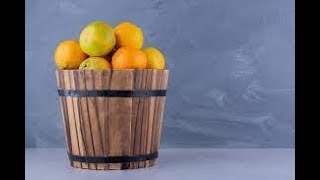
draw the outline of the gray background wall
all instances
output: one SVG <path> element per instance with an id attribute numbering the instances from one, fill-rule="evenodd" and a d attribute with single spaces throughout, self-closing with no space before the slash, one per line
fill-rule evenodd
<path id="1" fill-rule="evenodd" d="M 54 75 L 55 67 L 53 56 L 56 45 L 61 41 L 67 39 L 77 39 L 80 31 L 86 24 L 93 20 L 103 20 L 114 26 L 122 20 L 130 20 L 141 26 L 144 31 L 146 41 L 145 45 L 153 45 L 160 48 L 165 53 L 168 67 L 171 71 L 170 83 L 167 99 L 162 140 L 162 147 L 213 147 L 217 148 L 294 147 L 295 98 L 294 69 L 295 65 L 294 49 L 295 44 L 294 33 L 294 21 L 295 9 L 293 0 L 158 0 L 118 0 L 114 1 L 96 0 L 60 0 L 54 1 L 26 0 L 25 33 L 26 37 L 25 58 L 26 73 L 25 78 L 25 135 L 26 147 L 64 147 L 64 136 Z"/>

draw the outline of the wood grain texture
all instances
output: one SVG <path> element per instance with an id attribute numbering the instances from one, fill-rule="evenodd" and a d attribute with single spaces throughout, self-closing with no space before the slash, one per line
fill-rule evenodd
<path id="1" fill-rule="evenodd" d="M 92 118 L 90 117 L 88 103 L 88 98 L 86 97 L 79 97 L 78 99 L 77 97 L 79 104 L 79 114 L 81 125 L 82 139 L 84 142 L 83 144 L 84 156 L 95 156 L 95 149 L 93 141 L 93 137 L 92 133 L 91 122 Z M 83 71 L 74 71 L 75 77 L 74 81 L 79 83 L 76 83 L 78 89 L 86 89 L 86 82 L 85 77 L 86 79 L 85 72 Z M 96 169 L 96 165 L 92 163 L 81 163 L 83 164 L 83 168 Z"/>
<path id="2" fill-rule="evenodd" d="M 66 138 L 68 152 L 75 155 L 88 156 L 126 156 L 150 154 L 159 150 L 165 101 L 165 97 L 59 97 Z M 56 75 L 58 88 L 68 90 L 166 90 L 167 86 L 169 71 L 165 70 L 87 70 L 83 71 L 75 70 L 57 70 Z M 98 170 L 125 169 L 134 169 L 148 167 L 156 164 L 156 160 L 144 161 L 126 163 L 90 163 L 70 162 L 73 167 Z"/>
<path id="3" fill-rule="evenodd" d="M 67 110 L 67 114 L 69 121 L 69 129 L 70 133 L 72 150 L 72 154 L 79 155 L 80 155 L 80 149 L 79 145 L 78 134 L 75 110 L 72 97 L 65 97 Z M 65 89 L 73 89 L 72 84 L 72 82 L 71 82 L 73 78 L 70 75 L 70 71 L 62 71 L 64 86 Z M 72 162 L 73 166 L 78 167 L 82 167 L 80 162 Z"/>
<path id="4" fill-rule="evenodd" d="M 131 147 L 133 151 L 133 155 L 137 155 L 141 154 L 140 152 L 141 146 L 142 132 L 141 127 L 142 129 L 142 112 L 144 107 L 143 106 L 143 99 L 141 98 L 133 98 L 132 126 L 132 137 L 133 141 L 131 145 L 133 147 Z M 134 89 L 136 90 L 143 89 L 143 84 L 144 78 L 143 80 L 144 71 L 141 71 L 138 70 L 134 71 Z M 131 163 L 131 168 L 134 169 L 139 168 L 139 162 L 135 162 Z"/>
<path id="5" fill-rule="evenodd" d="M 87 99 L 88 113 L 90 118 L 91 132 L 93 139 L 94 152 L 95 156 L 103 156 L 104 154 L 103 149 L 102 136 L 100 126 L 99 114 L 101 114 L 101 112 L 99 112 L 99 106 L 101 106 L 98 102 L 98 98 L 94 97 L 87 97 Z M 95 84 L 99 84 L 99 79 L 98 74 L 91 70 L 87 70 L 89 71 L 85 71 L 85 79 L 84 77 L 85 83 L 85 89 L 90 90 L 95 89 Z M 103 169 L 104 167 L 103 165 L 99 165 L 97 164 L 95 165 L 97 169 Z M 94 76 L 96 75 L 97 77 Z"/>
<path id="6" fill-rule="evenodd" d="M 122 155 L 129 156 L 130 154 L 131 134 L 132 102 L 132 98 L 128 97 L 114 97 L 109 99 L 108 105 L 109 107 L 108 115 L 109 117 L 108 123 L 109 127 L 109 132 L 108 136 L 109 140 L 109 156 L 124 156 Z M 121 71 L 112 71 L 110 79 L 111 79 L 110 84 L 110 89 L 121 90 L 132 90 L 133 82 L 133 71 Z M 127 164 L 114 163 L 109 165 L 109 169 L 127 169 Z"/>
<path id="7" fill-rule="evenodd" d="M 66 102 L 66 97 L 59 97 L 60 106 L 61 110 L 62 120 L 64 129 L 66 145 L 67 147 L 67 151 L 68 153 L 72 153 L 72 149 L 70 133 L 69 123 L 67 111 L 67 106 L 65 102 Z M 56 71 L 56 73 L 57 85 L 58 89 L 64 89 L 64 81 L 63 76 L 61 71 Z M 73 165 L 73 162 L 70 162 L 71 166 Z"/>

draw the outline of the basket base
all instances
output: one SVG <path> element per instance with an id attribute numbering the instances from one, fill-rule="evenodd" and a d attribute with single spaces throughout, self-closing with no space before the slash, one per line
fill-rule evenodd
<path id="1" fill-rule="evenodd" d="M 74 161 L 70 161 L 70 165 L 75 168 L 85 169 L 94 170 L 121 170 L 132 169 L 147 168 L 153 166 L 155 166 L 157 163 L 157 159 L 154 160 L 142 161 L 126 163 L 83 163 Z"/>

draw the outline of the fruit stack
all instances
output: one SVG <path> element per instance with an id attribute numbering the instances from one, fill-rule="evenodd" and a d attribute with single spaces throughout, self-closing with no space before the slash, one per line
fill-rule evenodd
<path id="1" fill-rule="evenodd" d="M 165 59 L 160 50 L 154 47 L 149 47 L 143 48 L 144 37 L 143 32 L 139 26 L 131 22 L 122 22 L 113 28 L 108 24 L 102 21 L 94 21 L 84 27 L 80 34 L 79 40 L 66 40 L 60 43 L 56 48 L 54 57 L 56 65 L 60 69 L 68 70 L 71 69 L 94 69 L 92 70 L 101 69 L 165 69 Z"/>

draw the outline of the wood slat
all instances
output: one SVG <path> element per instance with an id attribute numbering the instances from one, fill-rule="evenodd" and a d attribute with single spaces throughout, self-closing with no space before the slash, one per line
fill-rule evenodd
<path id="1" fill-rule="evenodd" d="M 65 140 L 67 148 L 67 152 L 70 153 L 72 153 L 71 139 L 70 135 L 69 122 L 67 115 L 67 109 L 66 104 L 65 97 L 59 97 L 60 107 L 62 118 L 63 126 L 64 128 Z M 63 78 L 63 76 L 61 71 L 56 71 L 56 75 L 57 85 L 58 89 L 64 89 Z M 70 161 L 71 165 L 73 165 L 72 161 L 71 163 Z"/>
<path id="2" fill-rule="evenodd" d="M 160 146 L 161 139 L 161 135 L 163 122 L 163 118 L 165 105 L 165 101 L 166 97 L 160 97 L 162 98 L 157 97 L 159 101 L 157 111 L 157 118 L 156 116 L 157 122 L 157 126 L 155 127 L 157 135 L 156 133 L 156 135 L 155 150 L 158 150 Z M 160 78 L 159 78 L 160 80 L 158 84 L 160 86 L 157 88 L 162 89 L 166 89 L 167 87 L 167 85 L 169 73 L 168 71 L 160 71 L 160 75 L 159 73 Z"/>
<path id="3" fill-rule="evenodd" d="M 86 156 L 95 156 L 95 149 L 94 138 L 92 130 L 92 122 L 91 124 L 92 119 L 90 115 L 91 115 L 89 111 L 89 101 L 88 97 L 79 97 L 79 101 L 81 109 L 81 116 L 80 121 L 81 121 L 84 143 L 84 147 L 86 154 Z M 78 88 L 82 90 L 86 89 L 86 81 L 91 78 L 86 77 L 86 71 L 78 71 Z M 92 163 L 83 163 L 81 164 L 85 164 L 86 167 L 90 169 L 97 169 L 97 168 L 96 164 Z"/>
<path id="4" fill-rule="evenodd" d="M 72 154 L 76 155 L 80 155 L 80 150 L 78 137 L 77 124 L 75 116 L 75 110 L 72 97 L 65 97 L 67 108 L 67 114 L 69 121 L 69 129 L 70 133 L 72 150 Z M 70 77 L 69 71 L 62 71 L 63 74 L 64 86 L 65 89 L 72 89 L 71 81 L 72 77 Z M 73 162 L 73 166 L 78 167 L 82 167 L 81 163 L 77 162 Z"/>
<path id="5" fill-rule="evenodd" d="M 91 133 L 93 137 L 93 142 L 95 154 L 95 156 L 104 156 L 104 149 L 103 145 L 101 128 L 100 121 L 101 115 L 103 115 L 101 111 L 99 111 L 101 104 L 97 102 L 99 98 L 95 97 L 88 97 L 87 100 L 88 112 L 90 120 L 91 129 Z M 101 80 L 98 73 L 96 73 L 92 70 L 87 70 L 89 71 L 85 71 L 85 89 L 90 90 L 96 89 L 95 85 L 96 86 L 99 86 L 100 90 L 101 88 Z M 104 169 L 104 165 L 102 164 L 96 164 L 97 169 Z"/>
<path id="6" fill-rule="evenodd" d="M 140 99 L 142 103 L 142 107 L 138 109 L 138 113 L 139 111 L 141 115 L 139 119 L 141 122 L 141 129 L 140 146 L 140 150 L 139 154 L 146 154 L 146 147 L 147 129 L 148 118 L 146 115 L 148 112 L 148 99 L 150 98 L 138 98 Z M 143 76 L 142 79 L 142 85 L 141 89 L 146 89 L 147 85 L 148 71 L 146 70 L 141 72 Z M 139 164 L 139 168 L 145 167 L 145 161 L 140 161 Z M 139 71 L 141 71 L 140 69 Z"/>
<path id="7" fill-rule="evenodd" d="M 147 140 L 146 153 L 148 154 L 156 152 L 152 150 L 152 143 L 154 131 L 155 131 L 153 127 L 154 127 L 155 121 L 154 116 L 155 110 L 155 106 L 156 98 L 154 97 L 150 97 L 149 100 L 149 113 L 146 115 L 148 119 L 148 131 Z M 158 71 L 148 70 L 150 71 L 149 76 L 149 80 L 151 80 L 147 83 L 150 85 L 146 88 L 153 90 L 159 89 L 157 86 L 156 79 L 158 75 Z M 154 165 L 155 160 L 151 160 L 146 162 L 146 167 L 148 167 Z"/>
<path id="8" fill-rule="evenodd" d="M 98 116 L 98 120 L 99 130 L 100 134 L 99 134 L 101 142 L 101 148 L 102 152 L 101 153 L 99 152 L 96 154 L 99 156 L 106 156 L 106 135 L 105 137 L 106 131 L 105 127 L 106 121 L 105 116 L 106 118 L 107 111 L 105 111 L 105 102 L 106 98 L 104 97 L 98 97 L 93 99 L 95 100 L 94 103 L 95 103 L 97 108 L 96 109 Z M 104 73 L 105 71 L 104 71 L 99 70 L 94 73 L 91 73 L 95 75 L 93 77 L 92 75 L 93 81 L 93 89 L 95 89 L 99 90 L 104 89 L 106 83 L 109 83 L 107 82 L 103 82 L 107 80 L 107 79 Z M 104 163 L 98 163 L 97 166 L 98 169 L 108 169 L 108 164 Z"/>
<path id="9" fill-rule="evenodd" d="M 160 122 L 158 118 L 159 116 L 159 107 L 160 99 L 164 97 L 154 97 L 154 112 L 152 116 L 153 120 L 152 133 L 151 151 L 153 152 L 157 152 L 158 151 L 156 143 L 157 143 L 157 141 L 158 127 Z M 156 71 L 155 74 L 153 81 L 155 81 L 154 85 L 156 89 L 161 89 L 159 83 L 161 83 L 161 73 L 160 71 Z M 156 162 L 156 160 L 154 160 L 153 163 L 154 165 Z"/>
<path id="10" fill-rule="evenodd" d="M 141 111 L 141 126 L 141 137 L 140 141 L 141 143 L 140 154 L 147 154 L 147 149 L 148 131 L 148 127 L 150 123 L 149 121 L 150 105 L 150 97 L 146 97 L 148 98 L 141 98 L 143 106 L 144 107 L 138 110 Z M 152 70 L 139 70 L 143 72 L 142 90 L 143 89 L 147 90 L 150 89 L 151 89 L 151 82 L 152 74 Z M 149 166 L 149 162 L 148 164 L 147 161 L 140 161 L 139 164 L 139 168 Z"/>
<path id="11" fill-rule="evenodd" d="M 73 110 L 74 114 L 74 118 L 76 129 L 78 145 L 79 154 L 82 155 L 84 155 L 85 154 L 83 148 L 83 141 L 81 129 L 80 118 L 79 113 L 80 115 L 78 103 L 78 98 L 71 97 L 72 101 Z M 73 71 L 67 71 L 69 77 L 70 87 L 71 90 L 75 90 L 77 89 L 76 85 L 77 81 L 77 79 L 74 75 Z M 82 169 L 82 163 L 77 163 Z"/>
<path id="12" fill-rule="evenodd" d="M 133 130 L 132 137 L 133 141 L 131 147 L 133 151 L 133 155 L 140 155 L 141 144 L 140 141 L 142 136 L 141 132 L 143 131 L 141 130 L 142 124 L 142 113 L 140 109 L 143 109 L 144 106 L 142 98 L 133 98 L 133 103 L 132 122 L 132 132 Z M 134 86 L 133 84 L 134 90 L 138 90 L 143 89 L 143 71 L 139 70 L 135 70 L 134 73 Z M 133 168 L 134 169 L 139 167 L 139 162 L 134 162 L 132 163 L 131 164 L 131 168 Z"/>
<path id="13" fill-rule="evenodd" d="M 104 149 L 104 156 L 108 156 L 109 152 L 109 137 L 108 139 L 109 133 L 109 114 L 108 116 L 109 110 L 109 98 L 105 97 L 103 97 L 103 117 L 100 119 L 102 132 L 102 138 Z M 111 75 L 111 71 L 102 71 L 101 75 L 101 79 L 102 83 L 101 84 L 103 89 L 107 90 L 110 89 Z M 109 165 L 107 164 L 105 164 L 105 169 L 109 169 Z"/>
<path id="14" fill-rule="evenodd" d="M 132 97 L 113 97 L 108 99 L 108 109 L 109 107 L 108 116 L 109 116 L 108 121 L 108 133 L 109 131 L 108 138 L 109 145 L 108 156 L 122 156 L 126 155 L 127 156 L 131 154 L 130 143 L 131 145 L 131 129 L 132 107 Z M 110 81 L 110 89 L 115 90 L 132 90 L 133 84 L 133 71 L 123 71 L 115 70 L 111 72 Z M 128 169 L 130 165 L 127 163 L 114 163 L 109 165 L 109 169 Z"/>
<path id="15" fill-rule="evenodd" d="M 87 156 L 87 146 L 85 140 L 85 133 L 82 120 L 83 121 L 81 105 L 81 99 L 75 97 L 71 99 L 73 99 L 73 103 L 75 111 L 75 116 L 77 127 L 79 145 L 80 153 L 81 156 Z M 77 90 L 80 88 L 79 81 L 79 75 L 78 71 L 70 71 L 70 76 L 72 83 L 72 85 L 71 89 Z M 86 163 L 81 163 L 82 168 L 88 168 L 88 164 Z"/>

